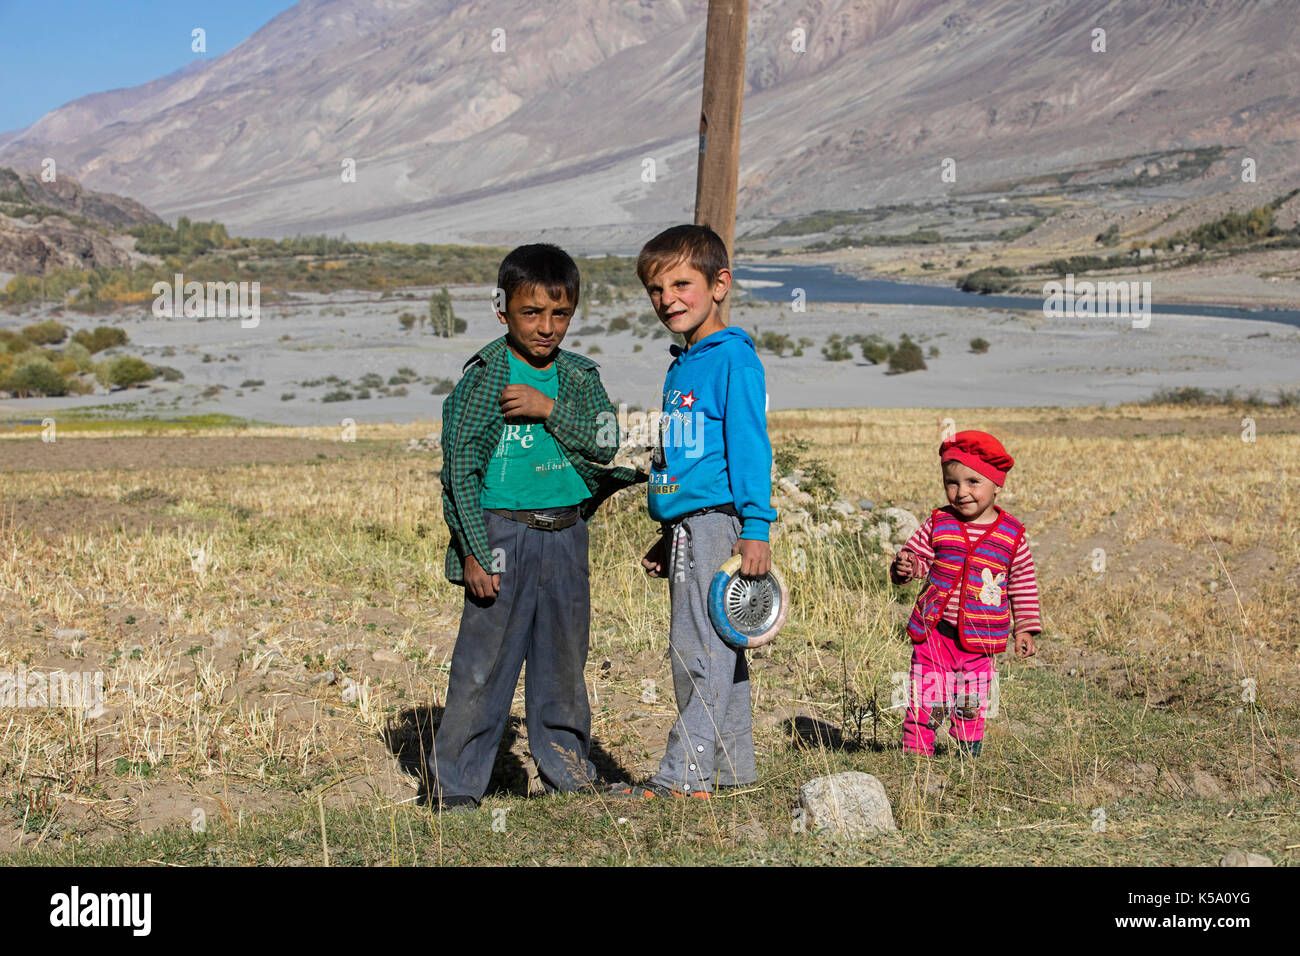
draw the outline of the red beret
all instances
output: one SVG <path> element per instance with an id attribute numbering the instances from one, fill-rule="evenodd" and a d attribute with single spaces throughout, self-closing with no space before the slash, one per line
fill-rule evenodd
<path id="1" fill-rule="evenodd" d="M 1005 480 L 1006 474 L 1014 464 L 1014 460 L 996 438 L 981 431 L 968 430 L 959 432 L 942 442 L 939 450 L 941 463 L 952 460 L 966 465 L 1001 487 Z"/>

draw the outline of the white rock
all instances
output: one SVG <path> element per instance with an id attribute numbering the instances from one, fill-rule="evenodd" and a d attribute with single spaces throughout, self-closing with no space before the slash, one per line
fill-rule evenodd
<path id="1" fill-rule="evenodd" d="M 333 671 L 327 671 L 314 675 L 309 681 L 309 685 L 323 685 L 327 686 L 332 685 L 336 682 L 337 678 Z"/>
<path id="2" fill-rule="evenodd" d="M 897 546 L 903 545 L 919 527 L 921 523 L 915 515 L 904 509 L 894 507 L 890 507 L 874 513 L 874 516 L 883 519 L 876 526 L 877 532 L 880 536 L 882 542 L 889 542 Z"/>
<path id="3" fill-rule="evenodd" d="M 800 788 L 799 805 L 803 811 L 805 824 L 809 829 L 826 830 L 855 839 L 869 838 L 883 831 L 892 831 L 897 829 L 887 795 L 881 782 L 872 775 L 853 771 L 812 779 Z"/>
<path id="4" fill-rule="evenodd" d="M 783 513 L 781 520 L 793 527 L 807 527 L 811 525 L 812 521 L 812 517 L 808 511 L 801 509 L 795 509 Z"/>
<path id="5" fill-rule="evenodd" d="M 1219 862 L 1219 867 L 1272 867 L 1275 865 L 1270 858 L 1259 854 L 1238 849 L 1234 849 L 1223 856 Z"/>
<path id="6" fill-rule="evenodd" d="M 356 702 L 359 696 L 359 688 L 355 680 L 351 678 L 344 678 L 340 685 L 342 702 L 347 703 L 352 703 Z"/>

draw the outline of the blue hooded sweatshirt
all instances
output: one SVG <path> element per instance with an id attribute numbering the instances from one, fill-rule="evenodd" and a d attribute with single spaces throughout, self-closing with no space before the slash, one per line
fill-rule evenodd
<path id="1" fill-rule="evenodd" d="M 648 510 L 652 519 L 664 523 L 702 508 L 733 504 L 742 523 L 741 538 L 768 541 L 770 524 L 778 514 L 771 506 L 771 478 L 772 452 L 766 425 L 766 392 L 764 371 L 751 338 L 740 328 L 728 327 L 709 335 L 686 350 L 674 344 L 670 349 L 674 358 L 665 379 L 657 447 L 652 458 L 648 491 Z"/>

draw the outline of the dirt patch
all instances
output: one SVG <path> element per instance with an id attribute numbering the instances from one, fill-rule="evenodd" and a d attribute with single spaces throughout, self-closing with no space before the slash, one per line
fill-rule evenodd
<path id="1" fill-rule="evenodd" d="M 1132 438 L 1166 436 L 1198 436 L 1219 437 L 1239 434 L 1242 430 L 1242 417 L 1251 417 L 1256 419 L 1256 434 L 1292 434 L 1300 432 L 1300 415 L 1291 414 L 1278 416 L 1245 407 L 1240 411 L 1230 414 L 1208 414 L 1204 417 L 1165 419 L 1130 419 L 1099 416 L 1091 420 L 1061 418 L 1054 421 L 990 423 L 992 432 L 1004 438 L 1041 437 L 1086 438 L 1094 437 L 1115 438 Z"/>
<path id="2" fill-rule="evenodd" d="M 381 450 L 398 447 L 399 443 L 384 441 L 364 441 L 348 442 L 292 438 L 232 437 L 150 437 L 64 438 L 47 443 L 34 439 L 27 441 L 12 439 L 0 443 L 0 471 L 50 471 L 157 468 L 207 468 L 245 464 L 284 464 L 316 459 L 356 458 Z"/>
<path id="3" fill-rule="evenodd" d="M 168 508 L 176 501 L 164 495 L 128 497 L 121 500 L 97 498 L 75 494 L 65 494 L 48 498 L 9 499 L 4 504 L 12 519 L 12 527 L 30 531 L 42 536 L 102 530 L 132 534 L 149 529 L 160 531 L 182 527 L 208 528 L 213 524 L 210 520 L 168 515 Z"/>

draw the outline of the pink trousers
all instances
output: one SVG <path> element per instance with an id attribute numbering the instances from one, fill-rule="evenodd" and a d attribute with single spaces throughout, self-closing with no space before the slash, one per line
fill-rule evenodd
<path id="1" fill-rule="evenodd" d="M 992 690 L 995 670 L 993 654 L 966 651 L 957 640 L 932 629 L 925 643 L 914 644 L 909 679 L 909 693 L 903 731 L 903 749 L 908 752 L 926 755 L 933 755 L 936 732 L 946 717 L 951 716 L 950 736 L 959 741 L 970 742 L 983 740 L 985 715 Z"/>

